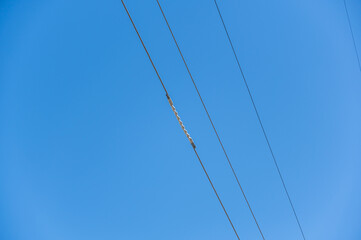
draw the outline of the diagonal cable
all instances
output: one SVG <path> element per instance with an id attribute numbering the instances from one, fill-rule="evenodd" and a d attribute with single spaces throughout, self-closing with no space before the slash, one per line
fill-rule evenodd
<path id="1" fill-rule="evenodd" d="M 146 52 L 149 59 L 159 79 L 166 94 L 167 99 L 182 129 L 186 135 L 191 144 L 191 145 L 204 172 L 217 198 L 230 224 L 238 240 L 240 240 L 240 238 L 227 212 L 210 178 L 202 161 L 197 152 L 196 147 L 193 141 L 188 132 L 185 128 L 182 121 L 181 121 L 177 111 L 176 110 L 173 103 L 158 72 L 144 43 L 136 27 L 126 6 L 123 0 L 121 0 L 121 1 L 126 12 L 133 26 L 133 27 L 137 34 L 139 39 L 141 42 L 143 47 Z"/>
<path id="2" fill-rule="evenodd" d="M 265 130 L 263 124 L 256 106 L 251 92 L 244 74 L 239 61 L 232 42 L 227 29 L 218 5 L 216 0 L 214 0 L 214 1 L 223 26 L 227 36 L 229 43 L 231 47 L 236 61 L 241 74 L 243 79 L 243 81 L 246 87 L 255 112 L 257 116 L 258 121 L 260 125 L 264 136 L 266 141 L 274 163 L 281 181 L 291 207 L 299 228 L 303 237 L 304 240 L 305 240 L 305 236 L 302 228 L 297 214 L 290 196 L 289 194 L 284 180 L 279 167 L 275 156 L 271 146 Z"/>
<path id="3" fill-rule="evenodd" d="M 346 2 L 346 0 L 342 1 L 344 2 L 345 9 L 347 16 L 349 26 L 351 33 L 352 38 L 355 51 L 358 62 L 358 64 L 361 72 L 361 65 L 359 55 L 357 49 L 357 47 L 353 31 L 350 19 L 348 10 Z"/>
<path id="4" fill-rule="evenodd" d="M 254 220 L 261 235 L 263 240 L 265 240 L 265 238 L 263 234 L 259 224 L 252 209 L 250 204 L 242 187 L 235 171 L 226 151 L 221 139 L 217 131 L 210 115 L 205 104 L 192 75 L 185 59 L 177 41 L 170 26 L 168 21 L 162 8 L 159 2 L 159 0 L 156 0 L 158 4 L 160 10 L 166 23 L 169 30 L 180 55 L 194 86 L 205 111 L 214 131 L 223 151 L 224 154 L 235 178 L 240 189 Z"/>

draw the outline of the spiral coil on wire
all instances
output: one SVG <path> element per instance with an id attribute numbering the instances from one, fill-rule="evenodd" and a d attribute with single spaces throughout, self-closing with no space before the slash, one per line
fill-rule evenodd
<path id="1" fill-rule="evenodd" d="M 193 148 L 195 148 L 196 147 L 194 143 L 192 138 L 190 136 L 179 116 L 178 112 L 177 112 L 175 107 L 170 97 L 169 96 L 168 94 L 167 97 L 167 98 L 170 105 L 180 125 L 186 136 L 190 142 Z"/>

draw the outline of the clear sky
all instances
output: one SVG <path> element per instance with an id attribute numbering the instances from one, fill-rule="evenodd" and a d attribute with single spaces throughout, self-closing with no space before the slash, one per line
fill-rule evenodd
<path id="1" fill-rule="evenodd" d="M 171 111 L 162 88 L 119 0 L 102 1 L 2 0 L 0 4 L 0 240 L 91 240 L 187 239 L 201 240 L 236 239 L 190 145 Z M 219 4 L 253 95 L 305 233 L 306 239 L 361 240 L 361 76 L 342 0 L 222 0 Z M 280 181 L 212 0 L 193 1 L 189 0 L 160 1 L 166 14 L 232 162 L 267 240 L 302 239 Z M 199 153 L 242 239 L 261 239 L 224 156 L 155 1 L 124 0 L 128 7 L 182 119 L 195 142 Z M 347 0 L 357 44 L 361 55 L 361 1 Z"/>

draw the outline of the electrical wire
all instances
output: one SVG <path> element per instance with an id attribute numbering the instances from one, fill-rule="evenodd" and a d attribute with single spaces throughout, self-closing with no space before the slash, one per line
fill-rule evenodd
<path id="1" fill-rule="evenodd" d="M 277 161 L 270 143 L 268 138 L 264 127 L 258 111 L 256 106 L 251 92 L 244 74 L 239 61 L 232 42 L 227 29 L 218 5 L 216 0 L 214 0 L 214 1 L 224 29 L 233 52 L 233 54 L 237 63 L 239 69 L 243 79 L 243 81 L 246 87 L 255 112 L 257 116 L 258 121 L 260 125 L 264 136 L 268 146 L 270 152 L 274 163 L 286 194 L 294 215 L 303 238 L 305 240 L 305 236 L 302 228 L 297 214 L 290 196 L 289 194 L 284 180 L 279 167 Z"/>
<path id="2" fill-rule="evenodd" d="M 244 191 L 242 187 L 235 171 L 226 151 L 221 139 L 217 131 L 210 115 L 205 104 L 192 75 L 185 59 L 177 41 L 174 35 L 169 23 L 161 6 L 159 2 L 159 0 L 156 0 L 163 17 L 172 36 L 174 42 L 176 46 L 184 64 L 195 88 L 199 98 L 201 102 L 213 129 L 220 144 L 229 166 L 230 167 L 240 189 L 254 220 L 261 235 L 263 240 L 265 240 L 265 238 L 263 234 L 259 224 L 252 209 Z"/>
<path id="3" fill-rule="evenodd" d="M 210 184 L 227 218 L 238 240 L 240 240 L 240 238 L 228 214 L 210 178 L 203 163 L 200 158 L 196 149 L 196 147 L 193 141 L 190 137 L 188 133 L 185 129 L 183 124 L 177 112 L 176 111 L 172 101 L 159 74 L 143 41 L 136 27 L 126 6 L 123 0 L 121 0 L 121 1 L 126 12 L 133 26 L 133 27 L 137 34 L 139 39 L 141 42 L 143 47 L 146 52 L 149 59 L 159 79 L 166 94 L 167 99 L 171 106 L 173 111 L 176 115 L 177 119 L 186 135 L 189 140 L 194 151 Z"/>
<path id="4" fill-rule="evenodd" d="M 353 43 L 355 51 L 357 58 L 358 64 L 361 72 L 361 65 L 359 55 L 357 49 L 357 47 L 353 31 L 350 19 L 348 10 L 346 2 L 346 0 L 343 0 L 345 8 L 345 9 L 347 16 L 349 27 L 351 32 L 352 40 L 353 38 Z"/>

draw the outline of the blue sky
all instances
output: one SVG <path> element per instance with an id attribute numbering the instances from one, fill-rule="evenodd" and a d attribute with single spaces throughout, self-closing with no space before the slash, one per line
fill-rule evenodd
<path id="1" fill-rule="evenodd" d="M 188 142 L 171 111 L 162 88 L 119 0 L 103 1 L 44 1 L 4 0 L 0 7 L 0 238 L 12 240 L 109 239 L 236 239 Z M 285 180 L 297 211 L 307 239 L 356 240 L 361 238 L 361 160 L 361 72 L 358 65 L 342 0 L 312 0 L 244 1 L 224 0 L 219 4 Z M 279 240 L 302 239 L 228 43 L 213 1 L 161 1 L 162 5 L 199 88 L 266 238 Z M 148 48 L 181 117 L 197 146 L 198 151 L 242 239 L 261 239 L 234 179 L 155 1 L 125 0 L 127 6 Z M 347 0 L 357 45 L 361 48 L 361 3 L 356 0 Z"/>

